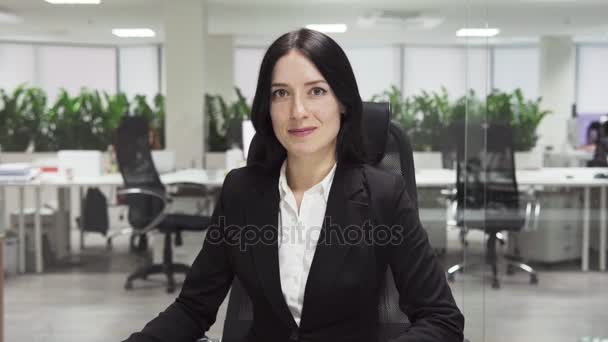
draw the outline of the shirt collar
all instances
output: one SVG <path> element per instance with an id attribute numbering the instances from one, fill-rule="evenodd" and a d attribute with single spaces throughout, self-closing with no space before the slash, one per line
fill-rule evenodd
<path id="1" fill-rule="evenodd" d="M 318 183 L 306 191 L 307 192 L 320 187 L 323 193 L 323 196 L 326 202 L 328 202 L 329 194 L 335 173 L 337 165 L 337 163 L 334 163 L 333 167 L 323 179 Z M 292 192 L 287 182 L 286 175 L 286 158 L 282 165 L 280 170 L 279 185 L 279 190 L 282 200 L 287 193 Z"/>

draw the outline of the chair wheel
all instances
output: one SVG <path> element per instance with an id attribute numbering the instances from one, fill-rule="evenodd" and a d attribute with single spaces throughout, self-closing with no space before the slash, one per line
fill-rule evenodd
<path id="1" fill-rule="evenodd" d="M 510 265 L 507 265 L 506 273 L 507 275 L 511 275 L 515 274 L 515 267 L 513 265 L 509 264 Z"/>
<path id="2" fill-rule="evenodd" d="M 500 281 L 499 283 L 498 279 L 493 279 L 492 282 L 492 288 L 495 289 L 499 289 L 500 287 Z"/>
<path id="3" fill-rule="evenodd" d="M 533 274 L 530 277 L 530 284 L 537 285 L 538 283 L 538 279 L 537 275 Z"/>
<path id="4" fill-rule="evenodd" d="M 455 280 L 454 274 L 448 273 L 447 278 L 448 282 L 454 282 Z"/>
<path id="5" fill-rule="evenodd" d="M 125 287 L 124 285 L 125 290 L 129 290 L 133 289 L 133 285 L 132 282 L 128 281 L 127 283 L 126 281 Z"/>

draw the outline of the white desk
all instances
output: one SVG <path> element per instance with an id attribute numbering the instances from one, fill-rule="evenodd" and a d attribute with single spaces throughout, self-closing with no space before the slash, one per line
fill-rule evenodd
<path id="1" fill-rule="evenodd" d="M 25 273 L 25 235 L 24 212 L 24 197 L 26 188 L 33 188 L 35 196 L 34 235 L 35 260 L 36 272 L 40 274 L 44 270 L 42 254 L 42 232 L 40 211 L 41 207 L 41 194 L 42 188 L 47 187 L 65 188 L 76 187 L 80 188 L 90 186 L 120 186 L 124 184 L 121 174 L 108 174 L 97 177 L 76 177 L 72 180 L 53 174 L 42 174 L 29 182 L 0 182 L 2 200 L 0 204 L 0 217 L 4 218 L 5 213 L 4 206 L 4 187 L 18 187 L 19 219 L 19 241 L 21 241 L 19 251 L 19 272 Z M 215 187 L 222 186 L 226 171 L 222 170 L 211 170 L 187 169 L 161 175 L 162 184 L 193 183 Z"/>
<path id="2" fill-rule="evenodd" d="M 517 184 L 523 187 L 532 187 L 538 191 L 545 187 L 581 188 L 584 190 L 582 256 L 581 269 L 588 272 L 589 266 L 590 222 L 590 188 L 600 188 L 600 239 L 599 270 L 606 271 L 606 244 L 608 228 L 608 221 L 606 215 L 606 187 L 608 187 L 608 179 L 593 178 L 597 173 L 608 173 L 608 168 L 544 168 L 536 170 L 516 170 Z M 453 187 L 456 179 L 455 171 L 444 169 L 425 169 L 416 171 L 416 182 L 418 187 Z"/>
<path id="3" fill-rule="evenodd" d="M 582 262 L 581 266 L 584 271 L 589 270 L 590 218 L 590 188 L 599 188 L 601 192 L 600 201 L 600 251 L 605 251 L 608 226 L 608 221 L 606 215 L 606 187 L 608 187 L 608 179 L 597 179 L 593 176 L 598 173 L 608 173 L 608 168 L 545 168 L 536 170 L 517 170 L 518 185 L 525 187 L 533 187 L 541 191 L 543 187 L 561 187 L 582 188 L 584 192 L 584 197 Z M 120 174 L 110 174 L 97 177 L 77 178 L 70 180 L 58 176 L 42 175 L 36 179 L 26 183 L 0 183 L 0 186 L 13 186 L 19 188 L 19 208 L 20 212 L 19 227 L 19 240 L 24 242 L 25 234 L 23 213 L 24 205 L 24 190 L 30 186 L 35 192 L 36 213 L 34 221 L 35 248 L 36 254 L 36 272 L 43 272 L 42 247 L 42 236 L 40 214 L 40 193 L 42 188 L 46 186 L 56 187 L 119 186 L 124 183 Z M 193 183 L 211 186 L 222 186 L 226 171 L 189 169 L 161 175 L 161 179 L 164 184 Z M 419 188 L 429 187 L 433 188 L 454 186 L 456 177 L 454 170 L 440 169 L 421 169 L 416 172 L 416 181 Z M 25 247 L 20 243 L 20 271 L 25 272 Z M 599 253 L 599 267 L 602 271 L 606 270 L 606 258 L 605 253 Z M 4 206 L 0 205 L 0 217 L 4 217 Z"/>

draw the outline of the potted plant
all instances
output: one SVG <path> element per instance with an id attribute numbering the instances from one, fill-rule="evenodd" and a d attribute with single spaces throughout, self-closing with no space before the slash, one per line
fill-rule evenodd
<path id="1" fill-rule="evenodd" d="M 207 167 L 214 168 L 224 168 L 226 164 L 226 151 L 235 147 L 243 150 L 242 131 L 242 122 L 248 119 L 251 110 L 249 105 L 239 89 L 235 87 L 236 99 L 233 103 L 229 103 L 220 95 L 205 94 L 205 108 L 208 131 L 207 138 L 208 152 L 206 155 L 207 163 Z"/>

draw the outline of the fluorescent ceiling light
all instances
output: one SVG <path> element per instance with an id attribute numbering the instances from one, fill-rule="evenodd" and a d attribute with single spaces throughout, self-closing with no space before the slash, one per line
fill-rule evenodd
<path id="1" fill-rule="evenodd" d="M 100 4 L 102 0 L 45 0 L 46 2 L 57 5 L 58 4 L 90 4 Z"/>
<path id="2" fill-rule="evenodd" d="M 462 28 L 456 32 L 456 36 L 461 37 L 493 37 L 499 34 L 500 33 L 500 29 L 496 28 Z"/>
<path id="3" fill-rule="evenodd" d="M 127 29 L 123 28 L 121 29 L 113 29 L 112 32 L 114 35 L 123 38 L 135 38 L 154 37 L 156 33 L 152 30 L 147 28 L 143 28 Z"/>
<path id="4" fill-rule="evenodd" d="M 345 24 L 310 24 L 305 27 L 309 29 L 327 33 L 343 33 L 347 31 L 347 25 Z"/>

